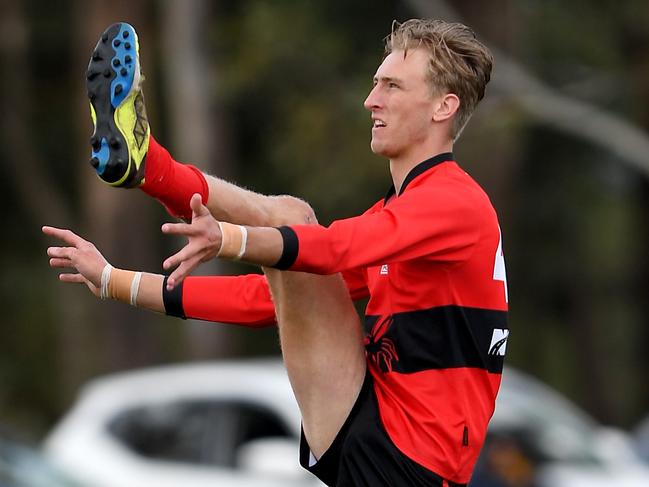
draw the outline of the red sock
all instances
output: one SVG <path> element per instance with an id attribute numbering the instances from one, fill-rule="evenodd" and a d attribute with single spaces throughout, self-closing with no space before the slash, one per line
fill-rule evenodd
<path id="1" fill-rule="evenodd" d="M 163 204 L 171 215 L 191 221 L 192 212 L 189 203 L 192 195 L 198 192 L 201 196 L 204 205 L 207 201 L 209 194 L 208 184 L 202 172 L 194 166 L 180 163 L 174 160 L 166 149 L 159 144 L 154 138 L 150 135 L 149 147 L 145 162 L 145 181 L 140 189 Z"/>

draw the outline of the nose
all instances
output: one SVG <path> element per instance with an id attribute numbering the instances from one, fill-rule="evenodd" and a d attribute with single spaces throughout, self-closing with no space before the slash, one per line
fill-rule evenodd
<path id="1" fill-rule="evenodd" d="M 364 102 L 364 106 L 368 111 L 372 111 L 372 110 L 380 107 L 380 102 L 377 89 L 379 85 L 375 85 L 370 92 Z"/>

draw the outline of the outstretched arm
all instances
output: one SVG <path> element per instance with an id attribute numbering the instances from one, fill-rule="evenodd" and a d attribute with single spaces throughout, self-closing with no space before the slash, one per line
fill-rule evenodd
<path id="1" fill-rule="evenodd" d="M 275 312 L 268 284 L 264 275 L 254 274 L 235 276 L 190 276 L 180 285 L 172 290 L 164 289 L 164 276 L 158 274 L 142 273 L 136 298 L 136 305 L 142 308 L 184 318 L 191 318 L 214 322 L 229 323 L 255 327 L 269 325 L 275 323 Z M 95 296 L 100 297 L 102 271 L 108 262 L 93 244 L 68 230 L 45 226 L 42 230 L 45 234 L 63 242 L 65 246 L 48 248 L 47 252 L 50 257 L 50 265 L 54 268 L 76 271 L 76 273 L 62 272 L 58 278 L 63 282 L 86 284 Z M 364 271 L 360 269 L 355 269 L 343 274 L 352 299 L 361 299 L 367 296 Z M 130 293 L 125 293 L 128 297 L 125 302 L 130 302 Z"/>
<path id="2" fill-rule="evenodd" d="M 195 318 L 213 322 L 230 323 L 256 327 L 273 324 L 275 320 L 275 312 L 267 282 L 263 275 L 255 274 L 240 276 L 200 276 L 187 278 L 183 285 L 170 292 L 163 289 L 165 276 L 146 272 L 139 273 L 112 268 L 109 275 L 105 269 L 111 266 L 94 245 L 69 230 L 46 226 L 42 230 L 45 234 L 58 239 L 67 245 L 47 248 L 51 267 L 75 271 L 61 273 L 58 278 L 64 282 L 85 284 L 95 296 L 102 297 L 102 274 L 104 274 L 104 297 L 116 299 L 142 308 L 184 318 Z"/>
<path id="3" fill-rule="evenodd" d="M 216 221 L 201 201 L 199 195 L 194 195 L 190 202 L 194 217 L 190 224 L 166 224 L 161 228 L 164 233 L 182 235 L 188 238 L 187 245 L 163 263 L 165 269 L 175 268 L 166 285 L 171 289 L 201 263 L 215 257 L 243 260 L 255 264 L 287 270 L 324 274 L 332 274 L 354 268 L 370 267 L 392 262 L 424 257 L 442 263 L 454 263 L 464 261 L 471 254 L 486 220 L 492 230 L 498 226 L 495 214 L 484 195 L 465 182 L 449 178 L 440 178 L 440 182 L 413 188 L 394 200 L 390 204 L 356 217 L 335 221 L 328 227 L 317 225 L 295 225 L 277 228 L 263 227 L 242 227 Z"/>

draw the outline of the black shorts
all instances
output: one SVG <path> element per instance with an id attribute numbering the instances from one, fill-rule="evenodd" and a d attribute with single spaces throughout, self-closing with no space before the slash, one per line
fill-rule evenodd
<path id="1" fill-rule="evenodd" d="M 400 452 L 387 435 L 381 422 L 371 375 L 368 371 L 358 398 L 345 422 L 336 436 L 332 444 L 315 464 L 309 446 L 302 431 L 300 446 L 300 464 L 330 487 L 373 487 L 388 486 L 465 487 L 467 484 L 457 484 L 446 481 L 441 477 L 410 459 Z"/>

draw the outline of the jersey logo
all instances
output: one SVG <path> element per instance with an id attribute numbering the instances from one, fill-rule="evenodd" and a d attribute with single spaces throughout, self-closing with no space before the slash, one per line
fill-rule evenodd
<path id="1" fill-rule="evenodd" d="M 390 339 L 384 336 L 389 330 L 393 323 L 393 316 L 381 317 L 377 320 L 369 334 L 365 336 L 364 341 L 366 352 L 373 364 L 383 372 L 392 372 L 392 365 L 393 361 L 398 363 L 399 359 L 394 342 Z"/>
<path id="2" fill-rule="evenodd" d="M 380 271 L 380 275 L 388 275 L 388 266 L 387 264 L 383 264 L 381 267 Z"/>
<path id="3" fill-rule="evenodd" d="M 491 343 L 488 354 L 498 356 L 505 356 L 506 350 L 507 341 L 509 333 L 509 329 L 494 329 L 492 336 Z"/>

